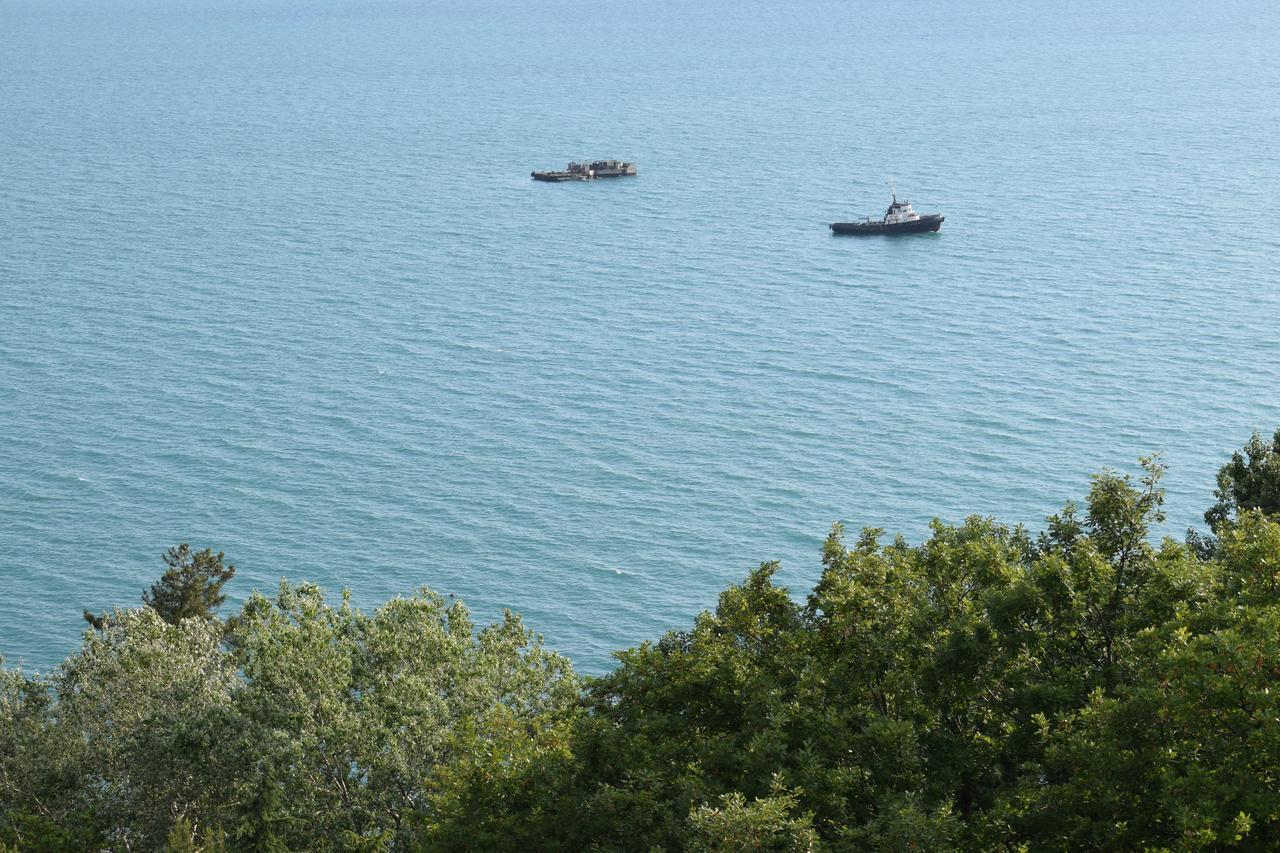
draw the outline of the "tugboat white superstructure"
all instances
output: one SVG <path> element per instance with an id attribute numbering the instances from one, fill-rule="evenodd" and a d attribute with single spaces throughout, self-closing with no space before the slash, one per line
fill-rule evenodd
<path id="1" fill-rule="evenodd" d="M 890 179 L 892 201 L 882 219 L 878 222 L 867 217 L 860 221 L 832 223 L 829 227 L 835 234 L 890 234 L 932 232 L 938 231 L 945 217 L 940 214 L 916 214 L 909 201 L 896 199 L 896 188 Z"/>

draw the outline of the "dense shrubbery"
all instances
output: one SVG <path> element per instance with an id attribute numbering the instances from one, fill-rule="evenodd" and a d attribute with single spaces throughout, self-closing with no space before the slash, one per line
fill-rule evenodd
<path id="1" fill-rule="evenodd" d="M 1160 467 L 1148 461 L 1139 481 L 1107 472 L 1096 477 L 1083 510 L 1069 505 L 1037 536 L 978 517 L 954 527 L 935 523 L 930 539 L 916 547 L 867 529 L 851 544 L 837 525 L 823 549 L 823 576 L 803 603 L 772 583 L 776 564 L 762 565 L 691 627 L 621 653 L 616 671 L 583 683 L 513 617 L 477 633 L 463 608 L 426 592 L 390 602 L 371 615 L 326 603 L 314 586 L 282 587 L 274 599 L 254 595 L 230 625 L 197 615 L 168 622 L 153 606 L 107 614 L 77 652 L 48 678 L 0 672 L 0 840 L 19 849 L 262 849 L 650 850 L 745 851 L 1280 847 L 1280 522 L 1280 433 L 1273 448 L 1256 439 L 1222 471 L 1208 538 L 1151 543 L 1149 528 L 1161 519 Z"/>

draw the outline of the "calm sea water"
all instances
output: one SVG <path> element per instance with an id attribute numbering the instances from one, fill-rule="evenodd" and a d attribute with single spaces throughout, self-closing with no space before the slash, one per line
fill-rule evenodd
<path id="1" fill-rule="evenodd" d="M 817 578 L 819 545 L 833 520 L 924 537 L 928 520 L 979 513 L 1032 524 L 1086 490 L 1089 473 L 1164 451 L 1171 533 L 1200 520 L 1216 469 L 1252 430 L 1280 426 L 1280 12 L 1274 2 L 851 2 L 448 0 L 444 2 L 0 0 L 0 654 L 45 669 L 76 645 L 82 608 L 134 603 L 176 541 L 224 549 L 239 569 L 232 593 L 310 578 L 367 606 L 423 584 L 464 598 L 485 620 L 511 606 L 588 672 L 609 667 L 609 653 L 684 623 L 760 560 L 783 559 L 782 579 L 801 592 Z M 941 234 L 903 239 L 833 239 L 827 221 L 883 211 L 888 174 L 920 210 L 947 214 Z M 587 156 L 637 160 L 638 179 L 573 185 L 534 185 L 527 173 Z"/>

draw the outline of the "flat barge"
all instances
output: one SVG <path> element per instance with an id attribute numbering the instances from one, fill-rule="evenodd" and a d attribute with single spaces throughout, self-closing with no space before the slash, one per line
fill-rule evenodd
<path id="1" fill-rule="evenodd" d="M 606 178 L 634 176 L 638 173 L 635 164 L 618 160 L 599 160 L 588 163 L 570 162 L 565 170 L 551 171 L 534 171 L 530 174 L 534 180 L 548 182 L 585 181 Z"/>

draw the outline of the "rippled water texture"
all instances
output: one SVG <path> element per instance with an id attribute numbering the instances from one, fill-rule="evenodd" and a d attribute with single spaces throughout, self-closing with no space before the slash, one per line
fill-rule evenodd
<path id="1" fill-rule="evenodd" d="M 309 578 L 369 605 L 422 584 L 463 597 L 485 620 L 512 606 L 588 672 L 609 667 L 609 652 L 683 624 L 761 559 L 782 558 L 782 580 L 801 592 L 817 577 L 819 544 L 834 520 L 924 537 L 928 520 L 980 513 L 1033 524 L 1087 487 L 1090 472 L 1160 450 L 1169 464 L 1169 530 L 1177 535 L 1210 504 L 1213 472 L 1253 429 L 1279 426 L 1280 14 L 1273 3 L 729 2 L 125 2 L 0 0 L 0 653 L 47 668 L 77 642 L 81 608 L 130 603 L 159 572 L 162 549 L 181 540 L 222 548 L 239 567 L 233 594 Z M 901 239 L 831 237 L 827 221 L 883 211 L 888 174 L 920 210 L 947 214 L 941 234 Z M 543 186 L 527 174 L 581 157 L 628 157 L 641 168 L 634 180 Z"/>

